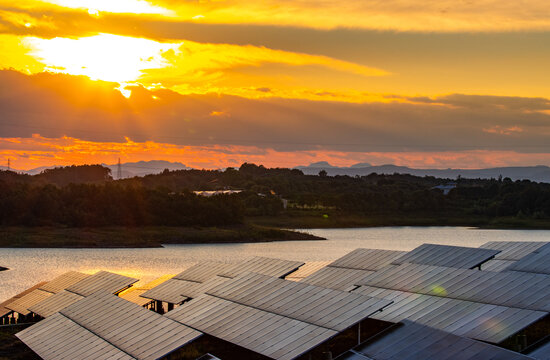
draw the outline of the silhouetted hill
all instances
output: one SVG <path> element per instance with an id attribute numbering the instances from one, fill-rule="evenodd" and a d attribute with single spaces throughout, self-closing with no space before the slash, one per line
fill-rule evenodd
<path id="1" fill-rule="evenodd" d="M 417 169 L 401 166 L 392 165 L 370 166 L 367 164 L 356 164 L 349 167 L 336 167 L 324 162 L 319 162 L 304 166 L 295 167 L 306 174 L 313 175 L 317 175 L 321 170 L 325 170 L 329 176 L 341 175 L 356 176 L 361 176 L 368 175 L 372 173 L 392 175 L 390 174 L 408 174 L 416 176 L 431 176 L 439 178 L 455 179 L 459 176 L 463 178 L 476 179 L 497 179 L 501 176 L 504 178 L 508 177 L 512 180 L 526 180 L 550 183 L 550 167 L 541 165 L 537 166 L 517 167 L 504 167 L 481 169 Z"/>

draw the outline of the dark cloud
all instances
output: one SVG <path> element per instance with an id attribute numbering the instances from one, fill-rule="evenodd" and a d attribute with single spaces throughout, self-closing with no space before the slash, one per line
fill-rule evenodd
<path id="1" fill-rule="evenodd" d="M 12 71 L 0 71 L 0 132 L 3 137 L 27 137 L 37 133 L 43 136 L 54 138 L 65 135 L 92 141 L 108 141 L 123 142 L 126 135 L 135 141 L 153 141 L 183 145 L 248 145 L 284 151 L 313 150 L 365 151 L 431 151 L 482 150 L 512 150 L 520 152 L 549 152 L 550 115 L 540 111 L 548 108 L 548 99 L 529 98 L 453 95 L 435 99 L 435 103 L 422 103 L 417 97 L 415 103 L 392 102 L 359 104 L 274 98 L 252 99 L 217 94 L 195 95 L 182 95 L 169 90 L 149 90 L 134 86 L 131 98 L 125 99 L 116 89 L 118 83 L 92 82 L 83 77 L 50 74 L 46 73 L 30 76 Z M 212 112 L 223 108 L 231 117 L 211 116 Z M 495 106 L 481 106 L 485 101 Z"/>

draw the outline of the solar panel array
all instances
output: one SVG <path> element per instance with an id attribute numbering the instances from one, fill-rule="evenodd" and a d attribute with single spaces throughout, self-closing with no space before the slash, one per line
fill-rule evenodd
<path id="1" fill-rule="evenodd" d="M 492 258 L 500 252 L 499 250 L 442 245 L 430 244 L 423 244 L 393 261 L 392 264 L 399 265 L 405 263 L 411 263 L 431 265 L 471 269 L 477 267 Z"/>
<path id="2" fill-rule="evenodd" d="M 269 312 L 275 313 L 320 326 L 340 331 L 345 329 L 389 305 L 390 301 L 383 300 L 346 292 L 323 288 L 299 282 L 294 282 L 257 274 L 249 273 L 220 285 L 208 291 L 207 294 L 220 298 Z"/>
<path id="3" fill-rule="evenodd" d="M 393 261 L 406 253 L 401 251 L 370 249 L 356 249 L 331 263 L 327 266 L 308 276 L 301 281 L 310 284 L 344 291 L 348 291 L 354 289 L 357 281 L 374 272 L 388 265 Z"/>
<path id="4" fill-rule="evenodd" d="M 139 280 L 125 276 L 105 271 L 99 271 L 93 275 L 89 276 L 66 288 L 69 291 L 84 296 L 88 296 L 95 292 L 100 290 L 112 293 L 117 293 L 127 288 Z"/>
<path id="5" fill-rule="evenodd" d="M 490 272 L 475 270 L 443 267 L 414 264 L 404 264 L 399 266 L 386 268 L 369 275 L 356 284 L 361 285 L 366 285 L 374 287 L 418 293 L 498 305 L 550 312 L 550 277 L 544 275 L 515 272 Z"/>
<path id="6" fill-rule="evenodd" d="M 232 278 L 241 274 L 249 272 L 254 272 L 266 275 L 278 277 L 282 277 L 297 270 L 304 263 L 300 262 L 260 257 L 255 257 L 245 261 L 234 264 L 230 264 L 210 262 L 200 263 L 178 274 L 168 281 L 141 294 L 141 296 L 149 299 L 167 302 L 174 304 L 179 304 L 191 298 L 197 297 L 208 289 L 224 281 L 224 279 Z"/>
<path id="7" fill-rule="evenodd" d="M 511 360 L 526 360 L 531 358 L 524 355 L 481 342 L 462 337 L 409 321 L 405 320 L 384 332 L 383 336 L 379 336 L 372 341 L 368 341 L 358 346 L 351 351 L 338 358 L 340 360 L 370 359 L 375 360 L 383 359 L 402 360 L 434 359 L 441 360 L 471 360 L 488 359 Z"/>
<path id="8" fill-rule="evenodd" d="M 371 318 L 395 323 L 408 319 L 422 324 L 458 335 L 497 344 L 547 316 L 547 312 L 530 310 L 441 297 L 410 292 L 366 286 L 362 286 L 353 292 L 370 296 L 382 298 L 395 302 L 381 313 L 374 314 Z"/>
<path id="9" fill-rule="evenodd" d="M 82 334 L 91 333 L 102 340 L 112 345 L 117 349 L 135 359 L 158 359 L 168 354 L 201 336 L 201 333 L 107 292 L 99 291 L 65 308 L 58 313 L 37 324 L 26 329 L 16 335 L 27 344 L 44 359 L 57 359 L 56 355 L 49 355 L 40 351 L 63 344 L 66 348 L 81 347 L 87 346 L 88 342 L 93 340 L 70 335 L 63 331 L 58 334 L 54 331 L 56 324 L 50 320 L 66 318 L 77 326 L 76 332 Z M 99 348 L 96 352 L 96 358 L 109 358 L 108 354 L 99 352 Z M 107 347 L 104 351 L 111 353 L 113 349 Z M 60 320 L 64 325 L 68 324 L 66 320 Z"/>
<path id="10" fill-rule="evenodd" d="M 165 315 L 170 318 L 214 336 L 275 359 L 293 359 L 332 337 L 340 332 L 388 306 L 392 302 L 339 291 L 252 273 L 248 273 L 237 278 L 227 281 Z"/>

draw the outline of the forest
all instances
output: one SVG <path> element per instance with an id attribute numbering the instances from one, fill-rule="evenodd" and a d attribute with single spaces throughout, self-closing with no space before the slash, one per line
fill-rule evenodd
<path id="1" fill-rule="evenodd" d="M 4 226 L 53 226 L 57 225 L 73 227 L 129 226 L 226 226 L 250 221 L 265 222 L 282 226 L 308 226 L 308 218 L 364 219 L 349 223 L 342 220 L 340 225 L 387 225 L 447 224 L 477 226 L 488 225 L 492 222 L 510 225 L 546 227 L 550 219 L 550 184 L 527 181 L 512 181 L 508 178 L 488 179 L 443 179 L 398 174 L 388 175 L 372 174 L 362 177 L 314 175 L 304 175 L 299 169 L 269 168 L 259 165 L 245 163 L 239 169 L 231 168 L 223 170 L 166 170 L 159 174 L 113 181 L 109 169 L 97 165 L 75 166 L 47 170 L 36 176 L 23 175 L 5 171 L 0 172 L 0 224 Z M 240 193 L 207 197 L 195 195 L 193 191 L 239 189 Z M 457 185 L 446 195 L 434 186 L 450 183 Z M 331 226 L 340 224 L 328 221 Z M 316 222 L 312 226 L 323 224 Z"/>

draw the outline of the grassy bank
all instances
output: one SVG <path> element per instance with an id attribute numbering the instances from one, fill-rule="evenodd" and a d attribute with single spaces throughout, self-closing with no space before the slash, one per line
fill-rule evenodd
<path id="1" fill-rule="evenodd" d="M 301 240 L 323 240 L 321 238 L 308 234 L 258 225 L 243 225 L 234 227 L 216 228 L 150 227 L 122 228 L 118 227 L 98 228 L 70 228 L 48 227 L 6 227 L 0 228 L 0 247 L 11 247 L 20 248 L 27 247 L 64 248 L 125 248 L 158 247 L 162 244 L 197 244 L 220 243 L 244 243 Z"/>
<path id="2" fill-rule="evenodd" d="M 550 219 L 541 219 L 510 217 L 454 216 L 452 217 L 446 216 L 436 217 L 419 214 L 407 216 L 365 216 L 353 214 L 346 214 L 331 210 L 310 210 L 306 211 L 289 211 L 282 215 L 275 217 L 257 217 L 250 220 L 256 225 L 280 228 L 342 228 L 365 227 L 402 226 L 457 226 L 474 227 L 492 229 L 550 229 Z"/>

